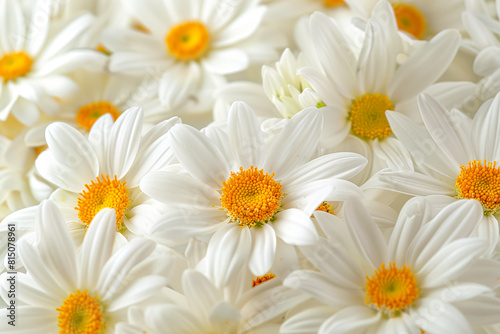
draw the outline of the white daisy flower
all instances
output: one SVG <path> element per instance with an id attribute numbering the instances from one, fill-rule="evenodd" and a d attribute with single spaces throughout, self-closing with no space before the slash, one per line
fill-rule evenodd
<path id="1" fill-rule="evenodd" d="M 40 110 L 48 114 L 58 113 L 58 99 L 63 99 L 75 93 L 78 88 L 74 82 L 62 74 L 83 66 L 93 66 L 98 67 L 104 65 L 105 56 L 93 50 L 79 49 L 73 49 L 84 31 L 93 23 L 93 17 L 89 14 L 80 16 L 62 28 L 57 34 L 49 32 L 50 16 L 49 1 L 37 0 L 29 9 L 27 15 L 23 12 L 20 2 L 11 0 L 0 1 L 0 29 L 1 33 L 0 42 L 0 120 L 6 120 L 10 114 L 26 125 L 32 125 L 37 122 Z"/>
<path id="2" fill-rule="evenodd" d="M 172 118 L 157 125 L 143 135 L 141 134 L 143 126 L 143 112 L 138 108 L 132 108 L 123 113 L 114 124 L 111 115 L 104 115 L 96 122 L 89 133 L 88 138 L 74 128 L 64 123 L 56 122 L 47 127 L 46 138 L 48 149 L 39 155 L 35 163 L 40 174 L 59 188 L 50 197 L 64 213 L 66 221 L 72 222 L 73 233 L 82 238 L 95 215 L 106 206 L 116 210 L 116 237 L 125 240 L 120 231 L 127 237 L 137 235 L 144 235 L 149 221 L 157 217 L 156 202 L 144 195 L 138 187 L 140 179 L 148 172 L 167 166 L 173 158 L 166 140 L 166 133 L 173 125 L 179 122 L 179 118 Z M 27 213 L 20 214 L 19 219 Z"/>
<path id="3" fill-rule="evenodd" d="M 434 214 L 443 202 L 439 197 L 413 199 L 403 208 L 390 239 L 386 240 L 358 198 L 350 198 L 345 202 L 344 209 L 349 235 L 338 235 L 330 241 L 323 239 L 315 246 L 301 247 L 305 256 L 321 271 L 301 270 L 290 274 L 284 281 L 284 285 L 305 292 L 323 304 L 294 315 L 285 321 L 281 328 L 280 333 L 404 333 L 419 334 L 423 331 L 431 333 L 472 333 L 472 326 L 488 325 L 497 322 L 500 309 L 500 299 L 494 296 L 491 287 L 482 284 L 483 280 L 495 281 L 498 275 L 497 268 L 487 268 L 479 274 L 473 267 L 487 248 L 483 239 L 470 237 L 481 221 L 482 207 L 477 201 L 458 201 L 444 207 Z"/>
<path id="4" fill-rule="evenodd" d="M 19 257 L 27 270 L 27 274 L 18 273 L 16 282 L 19 293 L 16 297 L 18 302 L 17 309 L 20 316 L 15 327 L 9 326 L 5 320 L 0 323 L 1 333 L 114 333 L 114 324 L 125 319 L 127 309 L 131 306 L 154 296 L 161 287 L 166 285 L 166 280 L 163 276 L 150 275 L 146 272 L 136 270 L 155 248 L 155 242 L 145 239 L 137 239 L 124 246 L 112 255 L 116 219 L 114 210 L 104 209 L 96 215 L 81 246 L 75 246 L 64 221 L 56 206 L 51 201 L 43 201 L 37 214 L 37 242 L 33 244 L 21 239 L 18 245 Z M 1 274 L 2 282 L 1 296 L 8 301 L 6 279 L 8 274 Z M 0 312 L 2 318 L 6 318 L 7 309 L 3 308 Z"/>
<path id="5" fill-rule="evenodd" d="M 340 153 L 327 155 L 311 160 L 318 143 L 322 121 L 320 113 L 314 109 L 306 109 L 294 116 L 267 148 L 254 112 L 244 102 L 236 102 L 231 109 L 228 122 L 228 135 L 213 128 L 206 131 L 206 135 L 191 127 L 184 125 L 174 126 L 168 135 L 171 148 L 188 175 L 160 171 L 147 174 L 141 182 L 141 189 L 150 196 L 172 207 L 167 214 L 152 227 L 151 235 L 168 244 L 186 242 L 192 237 L 215 234 L 210 241 L 215 247 L 233 249 L 236 254 L 231 251 L 224 251 L 227 256 L 234 257 L 234 261 L 244 263 L 251 249 L 249 266 L 254 275 L 264 275 L 274 262 L 278 238 L 284 241 L 284 245 L 294 245 L 311 244 L 317 241 L 318 236 L 310 217 L 312 213 L 330 192 L 332 185 L 340 194 L 358 192 L 357 187 L 344 180 L 358 173 L 366 165 L 366 159 L 354 153 Z M 233 266 L 232 271 L 240 269 Z"/>
<path id="6" fill-rule="evenodd" d="M 395 112 L 388 112 L 388 118 L 398 138 L 412 155 L 417 167 L 414 171 L 396 171 L 382 172 L 378 178 L 392 189 L 406 194 L 423 196 L 435 194 L 444 195 L 459 199 L 463 198 L 480 201 L 483 205 L 484 215 L 478 231 L 478 235 L 489 239 L 492 248 L 498 243 L 499 235 L 498 219 L 500 210 L 500 180 L 497 175 L 499 170 L 500 154 L 497 147 L 500 124 L 498 114 L 500 110 L 500 94 L 481 106 L 473 120 L 456 109 L 449 111 L 432 98 L 423 94 L 418 99 L 419 106 L 425 126 L 416 124 L 403 115 Z"/>
<path id="7" fill-rule="evenodd" d="M 169 1 L 163 2 L 155 0 L 140 3 L 133 0 L 122 0 L 123 5 L 149 30 L 149 34 L 118 29 L 111 29 L 104 32 L 103 39 L 104 44 L 112 53 L 110 67 L 110 71 L 139 75 L 147 75 L 149 71 L 161 75 L 158 93 L 161 102 L 168 109 L 206 110 L 211 108 L 214 89 L 223 85 L 226 80 L 224 76 L 246 70 L 251 62 L 262 62 L 276 58 L 274 40 L 270 35 L 259 37 L 257 41 L 250 41 L 259 31 L 266 7 L 258 5 L 259 1 L 234 1 L 229 4 L 223 1 Z M 266 50 L 263 54 L 259 50 Z"/>
<path id="8" fill-rule="evenodd" d="M 394 15 L 399 29 L 417 39 L 428 39 L 440 32 L 446 29 L 456 29 L 463 30 L 461 19 L 461 14 L 465 9 L 464 0 L 443 0 L 439 1 L 417 0 L 390 0 L 394 14 L 388 12 L 387 15 Z M 379 0 L 345 0 L 356 14 L 368 19 Z"/>
<path id="9" fill-rule="evenodd" d="M 314 50 L 310 64 L 319 63 L 320 70 L 309 67 L 299 70 L 299 74 L 304 76 L 322 100 L 324 107 L 320 108 L 325 120 L 322 135 L 321 145 L 326 148 L 342 144 L 343 150 L 368 153 L 370 163 L 376 166 L 394 158 L 392 152 L 396 152 L 404 158 L 403 164 L 411 168 L 411 164 L 400 144 L 395 140 L 385 114 L 386 109 L 418 116 L 415 100 L 417 94 L 425 90 L 453 104 L 463 93 L 472 91 L 475 86 L 449 83 L 431 86 L 448 67 L 456 53 L 460 42 L 460 34 L 454 30 L 443 31 L 415 51 L 400 66 L 397 60 L 403 50 L 403 43 L 397 32 L 395 19 L 381 15 L 392 12 L 392 7 L 383 0 L 375 8 L 372 19 L 367 22 L 364 43 L 357 58 L 348 39 L 332 19 L 321 13 L 316 13 L 311 16 L 309 22 L 309 34 L 301 33 L 301 39 L 309 39 Z M 370 167 L 365 171 L 368 176 L 373 174 L 376 168 Z M 310 49 L 306 54 L 311 54 Z"/>
<path id="10" fill-rule="evenodd" d="M 141 334 L 145 332 L 153 334 L 217 333 L 224 334 L 265 333 L 278 333 L 281 315 L 288 309 L 308 298 L 308 296 L 282 286 L 280 279 L 271 274 L 251 280 L 248 271 L 242 271 L 242 275 L 233 280 L 222 289 L 218 287 L 209 279 L 198 271 L 189 269 L 184 272 L 182 280 L 183 293 L 168 303 L 141 308 L 137 307 L 130 309 L 128 317 L 129 323 L 119 323 L 116 327 L 116 334 Z"/>

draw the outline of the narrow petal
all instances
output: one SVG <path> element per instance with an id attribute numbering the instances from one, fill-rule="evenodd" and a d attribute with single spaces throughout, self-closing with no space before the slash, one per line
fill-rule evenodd
<path id="1" fill-rule="evenodd" d="M 233 154 L 244 169 L 248 169 L 252 165 L 258 168 L 263 166 L 265 155 L 265 150 L 264 133 L 261 131 L 259 123 L 255 114 L 249 105 L 243 102 L 237 101 L 232 104 L 228 117 L 228 133 Z"/>
<path id="2" fill-rule="evenodd" d="M 381 231 L 375 223 L 360 200 L 355 197 L 351 197 L 345 201 L 343 209 L 346 222 L 352 237 L 359 251 L 372 266 L 374 268 L 378 268 L 382 263 L 386 262 L 387 254 L 387 243 Z"/>
<path id="3" fill-rule="evenodd" d="M 325 306 L 318 307 L 312 307 L 301 312 L 286 319 L 281 326 L 281 331 L 285 333 L 317 333 L 321 325 L 334 313 L 335 309 Z"/>
<path id="4" fill-rule="evenodd" d="M 479 159 L 486 159 L 490 162 L 500 160 L 500 118 L 499 114 L 500 108 L 500 94 L 497 94 L 489 108 L 480 108 L 475 116 L 473 120 L 472 136 L 471 136 L 477 156 L 474 158 Z"/>
<path id="5" fill-rule="evenodd" d="M 163 74 L 159 84 L 159 97 L 162 104 L 166 109 L 171 110 L 179 107 L 186 102 L 189 94 L 195 91 L 196 87 L 198 86 L 202 75 L 200 67 L 197 62 L 190 62 L 187 64 L 176 64 Z"/>
<path id="6" fill-rule="evenodd" d="M 378 175 L 380 180 L 388 185 L 390 189 L 407 194 L 416 196 L 439 195 L 455 196 L 455 192 L 454 187 L 432 177 L 417 172 L 409 171 L 399 171 L 397 172 L 382 172 Z"/>
<path id="7" fill-rule="evenodd" d="M 439 299 L 425 298 L 421 298 L 418 309 L 410 315 L 412 319 L 420 328 L 426 332 L 433 333 L 453 334 L 460 333 L 473 333 L 471 326 L 465 317 L 456 307 L 445 302 Z M 436 316 L 440 316 L 437 321 Z"/>
<path id="8" fill-rule="evenodd" d="M 142 277 L 136 281 L 131 284 L 129 284 L 125 290 L 121 292 L 119 296 L 111 301 L 107 306 L 107 311 L 112 312 L 137 304 L 150 298 L 158 294 L 159 290 L 167 285 L 167 281 L 165 277 L 152 275 L 148 276 Z"/>
<path id="9" fill-rule="evenodd" d="M 220 75 L 225 75 L 234 73 L 239 72 L 244 70 L 248 67 L 249 63 L 249 58 L 247 54 L 243 51 L 239 49 L 235 48 L 226 48 L 228 49 L 217 50 L 213 50 L 208 53 L 208 55 L 203 58 L 202 63 L 203 67 L 209 72 L 214 73 Z"/>
<path id="10" fill-rule="evenodd" d="M 218 189 L 222 188 L 222 182 L 226 180 L 230 174 L 228 165 L 220 151 L 209 141 L 207 137 L 193 127 L 181 124 L 177 124 L 169 132 L 168 138 L 172 150 L 179 161 L 189 172 L 189 173 L 202 182 Z"/>
<path id="11" fill-rule="evenodd" d="M 318 334 L 337 333 L 343 333 L 355 330 L 361 332 L 362 332 L 364 328 L 378 322 L 381 317 L 381 313 L 364 306 L 352 306 L 341 310 L 333 316 L 325 321 L 320 328 Z"/>
<path id="12" fill-rule="evenodd" d="M 272 225 L 275 230 L 277 236 L 287 243 L 293 245 L 297 245 L 297 246 L 314 244 L 318 239 L 318 234 L 308 214 L 298 209 L 290 209 L 276 213 L 276 220 Z"/>
<path id="13" fill-rule="evenodd" d="M 276 234 L 273 228 L 266 224 L 259 228 L 254 228 L 251 230 L 252 234 L 252 248 L 249 260 L 249 268 L 254 275 L 261 276 L 269 272 L 273 263 L 276 250 Z"/>
<path id="14" fill-rule="evenodd" d="M 184 292 L 189 302 L 194 314 L 209 316 L 210 312 L 217 302 L 223 299 L 220 293 L 212 283 L 202 274 L 194 270 L 189 269 L 184 272 L 182 280 L 182 284 Z"/>
<path id="15" fill-rule="evenodd" d="M 442 31 L 438 34 L 430 41 L 415 52 L 404 64 L 399 67 L 395 73 L 389 89 L 389 95 L 392 101 L 397 104 L 398 102 L 408 100 L 414 97 L 424 89 L 438 79 L 448 67 L 455 56 L 459 46 L 461 37 L 458 31 L 450 29 Z"/>
<path id="16" fill-rule="evenodd" d="M 500 311 L 500 300 L 494 296 L 482 295 L 483 296 L 478 296 L 470 300 L 465 301 L 454 304 L 465 316 L 469 322 L 473 326 L 485 326 L 494 324 L 498 324 L 498 315 Z"/>
<path id="17" fill-rule="evenodd" d="M 24 39 L 26 35 L 24 18 L 20 2 L 12 0 L 6 0 L 1 3 L 0 10 L 0 19 L 2 23 L 2 29 L 0 29 L 0 45 L 5 53 L 22 49 L 24 43 Z"/>

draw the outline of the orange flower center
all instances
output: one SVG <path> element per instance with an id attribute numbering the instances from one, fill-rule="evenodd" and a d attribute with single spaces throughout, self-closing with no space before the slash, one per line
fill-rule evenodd
<path id="1" fill-rule="evenodd" d="M 365 300 L 366 304 L 374 306 L 380 310 L 388 311 L 393 315 L 406 307 L 410 306 L 418 296 L 417 282 L 411 268 L 405 265 L 400 270 L 396 267 L 395 263 L 391 263 L 389 269 L 385 268 L 384 262 L 375 272 L 375 275 L 370 278 L 367 276 Z"/>
<path id="2" fill-rule="evenodd" d="M 99 334 L 104 333 L 103 311 L 101 306 L 98 301 L 98 297 L 92 297 L 87 294 L 87 290 L 81 291 L 77 290 L 76 294 L 70 294 L 60 307 L 55 310 L 59 312 L 58 319 L 58 326 L 60 329 L 59 334 Z"/>
<path id="3" fill-rule="evenodd" d="M 276 214 L 281 205 L 282 193 L 282 185 L 273 179 L 274 173 L 270 175 L 252 166 L 245 171 L 241 166 L 239 172 L 231 172 L 231 176 L 223 184 L 221 200 L 221 205 L 227 212 L 232 221 L 238 222 L 240 226 L 259 227 L 266 223 L 273 220 L 274 215 Z"/>
<path id="4" fill-rule="evenodd" d="M 467 166 L 461 166 L 461 170 L 456 180 L 455 186 L 457 193 L 457 198 L 475 199 L 482 202 L 486 214 L 494 214 L 500 212 L 500 167 L 496 167 L 497 162 L 488 162 L 485 158 L 484 163 L 484 167 L 481 161 L 474 160 L 469 162 Z"/>
<path id="5" fill-rule="evenodd" d="M 390 126 L 385 114 L 385 110 L 394 110 L 393 104 L 386 95 L 376 94 L 366 94 L 359 98 L 355 99 L 351 106 L 349 115 L 349 119 L 351 122 L 351 128 L 355 135 L 364 139 L 373 139 L 377 138 L 382 139 L 392 134 Z"/>
<path id="6" fill-rule="evenodd" d="M 345 5 L 345 2 L 342 0 L 323 0 L 325 5 L 325 6 L 329 7 L 333 7 L 343 5 Z"/>
<path id="7" fill-rule="evenodd" d="M 209 46 L 209 40 L 210 38 L 209 33 L 205 25 L 197 21 L 189 21 L 176 25 L 170 29 L 165 39 L 167 48 L 170 54 L 179 60 L 192 60 L 201 58 L 207 50 Z"/>
<path id="8" fill-rule="evenodd" d="M 125 186 L 126 182 L 121 183 L 115 175 L 113 180 L 111 180 L 108 174 L 105 178 L 103 174 L 101 177 L 96 178 L 97 182 L 91 181 L 91 185 L 85 184 L 86 189 L 80 195 L 76 209 L 78 211 L 78 215 L 81 221 L 89 226 L 96 214 L 104 208 L 113 208 L 116 212 L 116 225 L 118 232 L 122 227 L 122 220 L 124 215 L 130 204 L 130 200 L 128 196 L 128 190 Z"/>
<path id="9" fill-rule="evenodd" d="M 272 279 L 276 277 L 276 275 L 271 272 L 265 275 L 256 277 L 252 282 L 252 287 L 259 285 L 264 282 Z"/>
<path id="10" fill-rule="evenodd" d="M 100 117 L 108 113 L 112 116 L 113 120 L 115 120 L 120 116 L 120 112 L 112 103 L 105 101 L 97 101 L 83 106 L 78 110 L 76 118 L 77 123 L 85 129 L 90 130 L 93 125 L 97 120 Z"/>
<path id="11" fill-rule="evenodd" d="M 25 75 L 30 71 L 33 61 L 30 56 L 23 52 L 16 52 L 3 55 L 0 59 L 0 77 L 3 77 L 4 81 L 12 80 Z"/>
<path id="12" fill-rule="evenodd" d="M 417 8 L 412 5 L 408 4 L 399 3 L 393 5 L 393 7 L 397 23 L 399 29 L 404 31 L 412 35 L 418 39 L 422 39 L 423 36 L 426 29 L 426 24 L 425 19 L 421 12 Z"/>

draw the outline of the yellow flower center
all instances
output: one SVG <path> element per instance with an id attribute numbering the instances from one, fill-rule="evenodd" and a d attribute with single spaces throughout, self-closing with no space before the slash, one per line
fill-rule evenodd
<path id="1" fill-rule="evenodd" d="M 484 167 L 481 161 L 474 160 L 469 162 L 467 166 L 461 166 L 461 170 L 456 180 L 455 186 L 457 193 L 457 198 L 475 199 L 482 202 L 486 214 L 494 214 L 500 212 L 500 167 L 496 167 L 497 162 L 488 162 L 485 158 L 484 163 Z"/>
<path id="2" fill-rule="evenodd" d="M 376 94 L 366 94 L 359 98 L 355 99 L 351 106 L 349 115 L 349 119 L 351 122 L 351 128 L 354 134 L 364 139 L 373 139 L 377 138 L 382 139 L 392 134 L 390 126 L 385 114 L 385 110 L 394 110 L 393 104 L 386 95 Z"/>
<path id="3" fill-rule="evenodd" d="M 3 55 L 0 61 L 0 77 L 3 77 L 4 81 L 15 79 L 21 76 L 23 76 L 30 71 L 33 61 L 30 56 L 23 52 L 17 52 Z"/>
<path id="4" fill-rule="evenodd" d="M 332 205 L 325 201 L 316 208 L 316 211 L 323 211 L 331 214 L 335 214 L 334 210 Z"/>
<path id="5" fill-rule="evenodd" d="M 109 113 L 115 121 L 120 115 L 120 111 L 111 103 L 106 101 L 97 101 L 83 106 L 78 110 L 76 118 L 77 123 L 89 131 L 98 118 L 108 113 Z"/>
<path id="6" fill-rule="evenodd" d="M 239 172 L 231 172 L 231 176 L 223 184 L 221 200 L 221 205 L 227 212 L 232 221 L 238 222 L 240 226 L 259 227 L 272 220 L 281 205 L 282 193 L 282 185 L 273 179 L 274 173 L 270 175 L 252 166 L 244 171 L 241 166 Z"/>
<path id="7" fill-rule="evenodd" d="M 417 8 L 412 5 L 408 4 L 399 3 L 393 5 L 393 7 L 397 23 L 399 29 L 404 31 L 412 35 L 418 39 L 422 39 L 423 36 L 426 29 L 426 24 L 425 19 L 421 12 Z"/>
<path id="8" fill-rule="evenodd" d="M 116 226 L 119 231 L 122 227 L 122 219 L 126 211 L 130 204 L 130 200 L 128 196 L 128 190 L 125 186 L 126 182 L 121 183 L 115 175 L 113 180 L 111 180 L 108 174 L 105 178 L 102 174 L 101 177 L 96 178 L 97 182 L 91 181 L 91 185 L 85 184 L 86 190 L 83 191 L 78 199 L 77 207 L 75 208 L 81 221 L 89 226 L 96 214 L 104 208 L 113 208 L 116 212 Z"/>
<path id="9" fill-rule="evenodd" d="M 209 44 L 209 33 L 205 25 L 197 21 L 189 21 L 176 25 L 170 29 L 165 39 L 168 50 L 171 55 L 180 60 L 192 60 L 201 58 L 208 48 Z"/>
<path id="10" fill-rule="evenodd" d="M 272 279 L 276 277 L 276 275 L 271 272 L 267 274 L 262 276 L 257 276 L 252 282 L 252 287 L 259 285 L 264 282 Z"/>
<path id="11" fill-rule="evenodd" d="M 98 301 L 98 297 L 92 297 L 87 294 L 87 290 L 81 291 L 77 290 L 76 294 L 70 294 L 60 307 L 55 310 L 59 312 L 58 319 L 58 327 L 61 328 L 59 332 L 61 334 L 97 334 L 104 333 L 103 313 L 102 308 Z"/>
<path id="12" fill-rule="evenodd" d="M 342 0 L 323 0 L 325 5 L 325 6 L 329 7 L 333 7 L 343 5 L 345 5 L 345 2 Z"/>
<path id="13" fill-rule="evenodd" d="M 375 271 L 375 275 L 370 278 L 367 276 L 365 300 L 366 304 L 374 306 L 380 310 L 389 311 L 391 315 L 394 315 L 402 309 L 411 305 L 418 296 L 418 290 L 415 275 L 412 273 L 411 268 L 405 265 L 399 270 L 393 262 L 388 270 L 383 262 L 382 265 Z"/>

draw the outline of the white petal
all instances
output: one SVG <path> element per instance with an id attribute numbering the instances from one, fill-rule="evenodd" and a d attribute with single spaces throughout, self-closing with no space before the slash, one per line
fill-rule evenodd
<path id="1" fill-rule="evenodd" d="M 279 179 L 285 176 L 289 172 L 308 161 L 311 157 L 318 144 L 321 129 L 323 121 L 321 114 L 316 108 L 307 108 L 295 115 L 285 126 L 275 138 L 267 152 L 264 170 L 267 172 L 275 172 L 276 178 Z"/>
<path id="2" fill-rule="evenodd" d="M 259 26 L 266 10 L 266 7 L 262 6 L 258 6 L 246 10 L 222 30 L 218 33 L 213 46 L 217 48 L 222 47 L 226 47 L 251 36 Z"/>
<path id="3" fill-rule="evenodd" d="M 0 19 L 2 23 L 2 29 L 0 29 L 0 45 L 4 52 L 4 53 L 21 50 L 24 43 L 24 39 L 26 35 L 24 17 L 22 11 L 21 5 L 19 2 L 11 0 L 4 0 L 0 9 Z"/>
<path id="4" fill-rule="evenodd" d="M 194 270 L 189 269 L 184 272 L 182 280 L 183 289 L 188 301 L 189 301 L 194 314 L 209 316 L 210 312 L 217 302 L 223 298 L 220 293 L 212 283 L 202 274 Z"/>
<path id="5" fill-rule="evenodd" d="M 226 75 L 245 70 L 249 64 L 249 59 L 247 54 L 241 50 L 236 48 L 229 48 L 227 49 L 217 50 L 213 50 L 208 53 L 208 55 L 203 58 L 202 63 L 203 67 L 209 72 L 221 75 Z"/>
<path id="6" fill-rule="evenodd" d="M 134 162 L 140 143 L 141 134 L 143 119 L 143 114 L 141 108 L 130 108 L 121 115 L 116 121 L 112 127 L 108 147 L 108 157 L 107 161 L 109 170 L 112 178 L 113 175 L 120 179 L 126 174 Z"/>
<path id="7" fill-rule="evenodd" d="M 455 192 L 453 187 L 439 180 L 437 180 L 432 177 L 417 172 L 409 171 L 400 171 L 398 172 L 381 172 L 379 175 L 379 179 L 383 182 L 388 184 L 390 189 L 407 194 L 419 196 L 436 195 L 443 195 L 454 196 Z"/>
<path id="8" fill-rule="evenodd" d="M 186 102 L 189 94 L 194 92 L 200 81 L 201 75 L 200 66 L 195 62 L 189 62 L 187 65 L 183 64 L 176 64 L 165 73 L 163 75 L 159 84 L 159 97 L 163 106 L 169 110 L 179 107 Z"/>
<path id="9" fill-rule="evenodd" d="M 284 181 L 289 187 L 303 183 L 324 179 L 335 178 L 347 180 L 359 173 L 367 164 L 367 159 L 358 154 L 354 153 L 343 152 L 341 153 L 335 153 L 324 155 L 308 162 L 289 173 Z"/>
<path id="10" fill-rule="evenodd" d="M 232 333 L 237 331 L 240 322 L 241 316 L 239 310 L 235 308 L 228 302 L 223 301 L 216 304 L 213 308 L 210 314 L 209 318 L 213 329 L 218 333 Z"/>
<path id="11" fill-rule="evenodd" d="M 421 269 L 417 272 L 420 278 L 422 288 L 430 288 L 442 286 L 443 282 L 447 282 L 451 281 L 457 277 L 462 273 L 472 260 L 479 257 L 485 250 L 484 240 L 479 238 L 473 238 L 469 239 L 460 239 L 450 243 L 440 249 L 424 264 L 418 264 Z"/>
<path id="12" fill-rule="evenodd" d="M 418 97 L 418 103 L 422 116 L 424 122 L 430 134 L 449 159 L 459 166 L 466 164 L 474 158 L 474 153 L 469 134 L 461 131 L 461 127 L 458 123 L 462 121 L 460 118 L 452 118 L 450 113 L 434 99 L 427 95 L 423 94 Z"/>
<path id="13" fill-rule="evenodd" d="M 276 235 L 274 229 L 267 224 L 265 224 L 261 227 L 251 229 L 252 235 L 252 248 L 249 260 L 249 268 L 254 275 L 258 276 L 262 276 L 269 272 L 273 263 L 276 250 Z"/>
<path id="14" fill-rule="evenodd" d="M 288 244 L 300 246 L 301 245 L 311 245 L 318 241 L 318 234 L 310 218 L 310 216 L 301 210 L 292 208 L 292 209 L 285 210 L 276 214 L 276 220 L 272 225 L 276 232 L 276 235 Z"/>
<path id="15" fill-rule="evenodd" d="M 355 197 L 351 197 L 344 202 L 344 206 L 343 208 L 345 219 L 351 235 L 358 249 L 367 261 L 371 264 L 373 268 L 378 268 L 382 263 L 386 262 L 387 252 L 387 244 L 379 228 L 375 223 L 360 200 Z"/>
<path id="16" fill-rule="evenodd" d="M 250 232 L 248 228 L 242 228 L 235 224 L 227 224 L 213 235 L 209 243 L 207 251 L 207 263 L 209 270 L 210 276 L 217 287 L 225 286 L 230 279 L 235 275 L 241 271 L 241 267 L 244 266 L 250 254 L 252 241 Z"/>
<path id="17" fill-rule="evenodd" d="M 462 302 L 456 303 L 455 305 L 465 316 L 469 322 L 473 326 L 485 326 L 493 324 L 498 324 L 498 315 L 500 311 L 500 301 L 497 297 L 484 295 L 482 296 L 478 296 L 470 300 Z"/>
<path id="18" fill-rule="evenodd" d="M 485 77 L 489 75 L 500 67 L 500 59 L 499 61 L 500 53 L 500 48 L 496 46 L 490 46 L 480 51 L 474 60 L 473 67 L 475 73 L 481 76 Z"/>
<path id="19" fill-rule="evenodd" d="M 366 306 L 353 306 L 341 310 L 333 316 L 325 321 L 320 328 L 318 334 L 337 333 L 344 333 L 355 330 L 362 332 L 364 328 L 378 322 L 381 316 L 381 313 L 371 309 Z"/>
<path id="20" fill-rule="evenodd" d="M 100 297 L 104 300 L 109 300 L 115 296 L 123 288 L 124 280 L 132 269 L 146 258 L 155 249 L 155 244 L 153 241 L 145 239 L 135 239 L 125 245 L 109 259 L 103 268 L 97 285 L 97 290 L 101 292 Z"/>
<path id="21" fill-rule="evenodd" d="M 361 289 L 349 289 L 335 284 L 324 274 L 307 270 L 298 270 L 293 272 L 284 280 L 283 285 L 287 287 L 299 290 L 304 292 L 323 303 L 336 307 L 344 307 L 363 303 L 364 296 Z"/>
<path id="22" fill-rule="evenodd" d="M 30 54 L 34 56 L 38 55 L 38 54 L 46 40 L 50 24 L 51 5 L 49 2 L 41 1 L 37 1 L 34 7 L 33 13 L 26 40 L 25 47 L 26 51 Z"/>
<path id="23" fill-rule="evenodd" d="M 281 331 L 285 333 L 317 333 L 322 323 L 327 319 L 333 314 L 334 310 L 333 308 L 324 306 L 318 307 L 312 307 L 301 312 L 286 319 L 281 326 Z"/>
<path id="24" fill-rule="evenodd" d="M 162 32 L 166 31 L 166 26 L 165 22 L 166 10 L 162 1 L 153 2 L 149 5 L 145 6 L 133 0 L 126 0 L 122 2 L 123 6 L 127 9 L 127 11 L 137 17 L 140 21 L 140 22 L 146 26 L 146 28 L 154 33 Z"/>
<path id="25" fill-rule="evenodd" d="M 457 52 L 461 38 L 459 32 L 455 30 L 450 29 L 442 31 L 426 44 L 419 49 L 402 65 L 396 71 L 390 87 L 388 95 L 394 103 L 407 100 L 415 96 L 428 86 L 437 80 L 448 67 Z"/>
<path id="26" fill-rule="evenodd" d="M 112 253 L 114 237 L 116 226 L 116 215 L 114 209 L 105 208 L 98 212 L 92 221 L 83 241 L 80 247 L 80 251 L 79 255 L 81 268 L 81 286 L 96 286 L 99 276 L 105 264 L 110 257 Z"/>
<path id="27" fill-rule="evenodd" d="M 422 329 L 426 332 L 433 333 L 453 334 L 460 333 L 474 333 L 469 323 L 462 313 L 455 307 L 439 299 L 423 298 L 420 300 L 418 310 L 411 314 L 412 320 Z M 439 319 L 435 318 L 438 314 Z"/>
<path id="28" fill-rule="evenodd" d="M 201 329 L 204 328 L 196 316 L 190 311 L 175 305 L 161 304 L 163 305 L 155 305 L 147 308 L 145 312 L 145 322 L 154 330 L 158 333 L 173 334 L 182 334 L 186 333 L 201 334 L 203 333 Z"/>
<path id="29" fill-rule="evenodd" d="M 144 193 L 153 198 L 166 204 L 174 204 L 184 206 L 188 206 L 192 208 L 200 207 L 208 207 L 212 205 L 220 204 L 220 194 L 210 187 L 202 183 L 190 176 L 163 171 L 154 171 L 143 177 L 140 183 L 140 188 Z"/>
<path id="30" fill-rule="evenodd" d="M 265 156 L 265 149 L 264 134 L 260 129 L 260 125 L 254 112 L 249 105 L 241 101 L 237 101 L 232 104 L 228 117 L 228 134 L 233 151 L 233 155 L 237 157 L 238 161 L 244 169 L 248 169 L 252 165 L 258 168 L 262 168 Z"/>
<path id="31" fill-rule="evenodd" d="M 488 109 L 484 108 L 479 109 L 473 120 L 472 137 L 472 141 L 474 145 L 475 151 L 477 154 L 476 158 L 481 160 L 486 159 L 490 162 L 498 160 L 500 157 L 500 133 L 499 135 L 500 127 L 500 118 L 499 114 L 500 108 L 500 94 L 497 94 L 493 100 L 492 104 Z"/>
<path id="32" fill-rule="evenodd" d="M 220 151 L 209 141 L 207 137 L 194 128 L 183 124 L 177 124 L 169 132 L 168 137 L 171 148 L 177 158 L 180 162 L 189 172 L 193 176 L 204 183 L 218 189 L 222 188 L 222 182 L 226 180 L 230 174 L 228 165 Z"/>
<path id="33" fill-rule="evenodd" d="M 112 312 L 137 304 L 150 298 L 157 294 L 159 290 L 163 287 L 167 285 L 167 279 L 161 276 L 152 276 L 148 276 L 142 277 L 131 284 L 129 284 L 125 290 L 121 292 L 119 296 L 111 301 L 107 306 L 107 311 Z"/>

